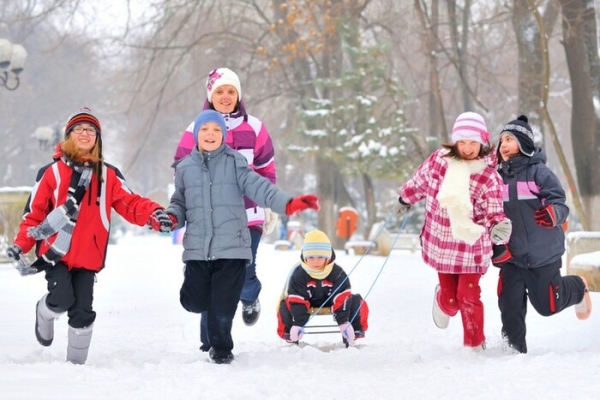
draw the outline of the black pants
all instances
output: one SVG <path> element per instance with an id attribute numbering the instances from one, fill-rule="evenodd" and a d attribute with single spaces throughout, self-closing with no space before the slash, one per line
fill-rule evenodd
<path id="1" fill-rule="evenodd" d="M 535 310 L 543 316 L 550 316 L 580 302 L 583 298 L 585 286 L 581 278 L 577 276 L 561 276 L 560 269 L 562 264 L 560 259 L 555 262 L 541 267 L 529 269 L 518 267 L 510 263 L 501 267 L 498 285 L 498 304 L 501 312 L 502 326 L 502 333 L 507 339 L 511 345 L 521 352 L 526 352 L 526 328 L 525 319 L 527 311 L 527 301 L 528 297 Z"/>
<path id="2" fill-rule="evenodd" d="M 207 312 L 208 341 L 217 353 L 229 353 L 233 348 L 233 341 L 231 335 L 232 323 L 237 307 L 244 282 L 247 260 L 241 259 L 221 259 L 213 261 L 186 261 L 183 284 L 180 291 L 180 302 L 187 311 L 195 313 Z"/>
<path id="3" fill-rule="evenodd" d="M 81 328 L 89 326 L 96 320 L 96 313 L 92 310 L 93 296 L 93 290 L 96 272 L 79 268 L 75 268 L 70 271 L 64 264 L 59 262 L 54 266 L 46 269 L 45 278 L 47 281 L 48 295 L 46 301 L 49 308 L 56 312 L 62 312 L 67 311 L 69 319 L 68 324 L 74 328 Z"/>
<path id="4" fill-rule="evenodd" d="M 261 283 L 256 274 L 256 257 L 259 243 L 260 243 L 262 235 L 262 231 L 250 227 L 252 260 L 247 265 L 245 279 L 240 298 L 241 304 L 252 304 L 257 300 L 262 287 Z M 203 349 L 210 349 L 210 343 L 208 338 L 207 321 L 206 312 L 201 313 L 200 328 L 200 337 Z"/>

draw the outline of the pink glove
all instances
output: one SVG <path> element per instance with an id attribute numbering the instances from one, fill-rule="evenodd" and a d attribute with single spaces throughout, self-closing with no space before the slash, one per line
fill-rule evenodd
<path id="1" fill-rule="evenodd" d="M 341 332 L 343 337 L 347 340 L 349 344 L 353 343 L 355 340 L 355 334 L 354 330 L 352 326 L 349 322 L 345 322 L 345 323 L 339 325 L 339 328 Z"/>
<path id="2" fill-rule="evenodd" d="M 291 327 L 290 332 L 290 340 L 293 342 L 297 342 L 302 339 L 304 331 L 303 327 L 295 325 Z"/>

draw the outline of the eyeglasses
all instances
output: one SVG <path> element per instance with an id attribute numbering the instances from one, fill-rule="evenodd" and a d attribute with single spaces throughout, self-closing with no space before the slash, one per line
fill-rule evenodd
<path id="1" fill-rule="evenodd" d="M 82 134 L 85 130 L 89 136 L 96 136 L 97 132 L 95 128 L 92 127 L 88 128 L 76 127 L 72 129 L 75 134 Z"/>

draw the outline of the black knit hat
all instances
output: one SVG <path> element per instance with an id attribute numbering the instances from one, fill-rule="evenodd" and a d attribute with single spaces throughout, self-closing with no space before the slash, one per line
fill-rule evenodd
<path id="1" fill-rule="evenodd" d="M 512 134 L 516 139 L 521 153 L 531 158 L 535 153 L 534 136 L 531 128 L 528 122 L 528 117 L 525 115 L 521 115 L 515 120 L 511 121 L 502 128 L 501 134 L 506 133 Z"/>

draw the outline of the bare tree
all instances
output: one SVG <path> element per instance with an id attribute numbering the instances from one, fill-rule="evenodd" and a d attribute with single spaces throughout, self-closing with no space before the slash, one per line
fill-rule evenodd
<path id="1" fill-rule="evenodd" d="M 600 122 L 597 110 L 597 100 L 600 96 L 600 59 L 598 53 L 598 43 L 595 7 L 592 0 L 559 0 L 562 7 L 563 18 L 562 22 L 564 47 L 571 81 L 572 95 L 571 135 L 574 148 L 578 187 L 587 213 L 589 226 L 596 230 L 600 229 L 600 220 L 597 216 L 597 210 L 600 205 L 600 175 L 594 172 L 600 170 Z"/>

